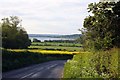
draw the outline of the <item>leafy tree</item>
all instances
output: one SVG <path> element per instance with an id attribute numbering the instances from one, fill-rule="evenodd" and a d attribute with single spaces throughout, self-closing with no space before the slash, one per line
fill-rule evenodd
<path id="1" fill-rule="evenodd" d="M 27 32 L 22 28 L 20 24 L 21 22 L 21 20 L 16 16 L 10 16 L 10 18 L 6 18 L 2 19 L 1 23 L 2 31 L 2 47 L 5 48 L 26 48 L 31 44 L 31 40 L 30 42 Z"/>
<path id="2" fill-rule="evenodd" d="M 82 34 L 79 38 L 75 39 L 75 42 L 83 44 L 84 42 L 84 38 L 83 40 L 84 36 Z"/>
<path id="3" fill-rule="evenodd" d="M 116 37 L 114 41 L 114 44 L 119 47 L 120 47 L 120 1 L 118 2 L 117 2 L 113 8 L 113 9 L 114 14 L 116 14 L 114 22 L 115 24 L 113 25 L 115 25 L 114 29 L 115 29 L 114 37 Z"/>
<path id="4" fill-rule="evenodd" d="M 97 3 L 92 3 L 88 5 L 88 10 L 90 11 L 87 11 L 92 13 L 92 15 L 90 15 L 84 19 L 84 34 L 83 32 L 86 42 L 86 46 L 92 47 L 92 45 L 94 49 L 108 49 L 114 47 L 112 46 L 120 47 L 120 42 L 119 44 L 120 38 L 120 15 L 119 17 L 120 13 L 120 6 L 119 8 L 120 2 L 117 3 L 113 2 L 111 2 L 107 3 L 109 2 L 104 3 L 101 2 Z"/>

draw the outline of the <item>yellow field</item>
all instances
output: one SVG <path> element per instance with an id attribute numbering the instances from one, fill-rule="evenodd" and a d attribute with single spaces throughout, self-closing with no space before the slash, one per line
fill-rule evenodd
<path id="1" fill-rule="evenodd" d="M 8 49 L 9 51 L 22 52 L 26 51 L 39 53 L 46 54 L 79 54 L 79 52 L 74 52 L 64 51 L 60 51 L 48 50 L 40 50 L 36 49 L 32 50 L 20 49 Z"/>

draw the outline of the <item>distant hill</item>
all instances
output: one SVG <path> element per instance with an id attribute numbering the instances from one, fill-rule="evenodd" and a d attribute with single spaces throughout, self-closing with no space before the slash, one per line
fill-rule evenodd
<path id="1" fill-rule="evenodd" d="M 62 35 L 59 37 L 64 38 L 70 38 L 75 39 L 80 37 L 82 35 L 80 34 L 73 34 L 71 35 Z"/>
<path id="2" fill-rule="evenodd" d="M 75 39 L 80 37 L 81 35 L 82 34 L 77 34 L 67 35 L 63 35 L 51 34 L 28 34 L 30 38 L 31 37 L 43 37 L 56 38 L 68 38 Z"/>

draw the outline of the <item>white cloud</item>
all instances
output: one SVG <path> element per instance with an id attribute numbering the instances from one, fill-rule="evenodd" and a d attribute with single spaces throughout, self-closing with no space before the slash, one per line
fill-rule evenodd
<path id="1" fill-rule="evenodd" d="M 87 17 L 87 4 L 93 2 L 100 1 L 98 0 L 90 0 L 92 1 L 86 0 L 82 0 L 84 1 L 78 0 L 0 0 L 0 18 L 6 17 L 13 15 L 19 16 L 23 21 L 22 23 L 24 28 L 26 29 L 28 33 L 56 33 L 63 34 L 78 33 L 78 31 L 77 30 L 82 27 L 83 21 L 85 17 L 86 15 Z"/>

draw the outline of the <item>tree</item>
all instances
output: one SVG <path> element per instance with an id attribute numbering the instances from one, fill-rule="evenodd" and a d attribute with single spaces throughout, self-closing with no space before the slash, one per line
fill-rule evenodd
<path id="1" fill-rule="evenodd" d="M 115 13 L 116 15 L 114 23 L 116 23 L 114 25 L 116 26 L 115 29 L 114 37 L 116 37 L 114 41 L 114 44 L 119 47 L 120 47 L 120 1 L 118 2 L 117 2 L 113 8 L 114 15 Z"/>
<path id="2" fill-rule="evenodd" d="M 21 21 L 17 16 L 10 16 L 10 18 L 6 18 L 2 19 L 1 23 L 2 31 L 2 47 L 5 48 L 26 48 L 31 44 L 31 40 L 30 42 L 27 32 L 25 31 L 26 30 L 21 27 L 23 25 L 20 25 Z"/>
<path id="3" fill-rule="evenodd" d="M 33 38 L 33 42 L 41 42 L 41 41 L 35 38 Z"/>
<path id="4" fill-rule="evenodd" d="M 120 7 L 116 7 L 119 5 L 119 1 L 118 3 L 112 2 L 107 3 L 109 2 L 104 3 L 100 2 L 98 3 L 93 3 L 89 4 L 88 9 L 89 11 L 87 12 L 90 12 L 94 15 L 90 15 L 84 19 L 84 36 L 85 34 L 86 45 L 92 47 L 92 45 L 94 49 L 108 49 L 113 47 L 114 46 L 119 47 L 120 45 L 118 41 L 120 41 L 120 24 L 119 26 L 120 20 L 120 16 L 118 16 L 119 11 Z"/>

